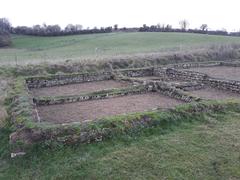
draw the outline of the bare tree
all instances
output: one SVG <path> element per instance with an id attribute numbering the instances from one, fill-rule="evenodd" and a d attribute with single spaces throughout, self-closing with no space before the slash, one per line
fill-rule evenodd
<path id="1" fill-rule="evenodd" d="M 114 26 L 114 30 L 118 30 L 118 24 L 115 24 Z"/>
<path id="2" fill-rule="evenodd" d="M 38 35 L 43 34 L 44 30 L 43 27 L 42 29 L 40 25 L 34 25 L 32 28 L 33 31 L 35 35 Z"/>
<path id="3" fill-rule="evenodd" d="M 188 21 L 184 19 L 185 20 L 181 20 L 179 23 L 182 30 L 186 31 L 187 27 L 188 29 L 189 23 Z"/>
<path id="4" fill-rule="evenodd" d="M 206 24 L 202 24 L 200 27 L 201 30 L 203 31 L 207 31 L 208 29 L 208 25 Z"/>
<path id="5" fill-rule="evenodd" d="M 11 28 L 11 24 L 7 18 L 0 18 L 0 31 L 10 32 Z"/>
<path id="6" fill-rule="evenodd" d="M 172 29 L 172 26 L 169 24 L 167 24 L 165 28 L 168 32 L 169 31 Z"/>
<path id="7" fill-rule="evenodd" d="M 61 32 L 61 27 L 58 25 L 48 25 L 46 29 L 46 31 L 49 35 L 50 34 L 56 35 Z"/>
<path id="8" fill-rule="evenodd" d="M 65 27 L 65 31 L 68 32 L 74 32 L 75 30 L 75 26 L 73 24 L 69 24 Z"/>
<path id="9" fill-rule="evenodd" d="M 80 24 L 76 24 L 75 27 L 76 31 L 81 31 L 83 28 L 84 27 Z"/>

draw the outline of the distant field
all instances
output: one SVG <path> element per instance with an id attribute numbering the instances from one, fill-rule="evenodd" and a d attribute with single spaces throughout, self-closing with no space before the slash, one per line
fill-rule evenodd
<path id="1" fill-rule="evenodd" d="M 28 63 L 51 62 L 70 60 L 97 59 L 101 59 L 105 57 L 110 57 L 118 55 L 129 55 L 143 53 L 163 52 L 187 50 L 194 50 L 202 48 L 208 48 L 213 45 L 218 44 L 229 44 L 236 43 L 240 44 L 240 38 L 238 37 L 215 36 L 211 35 L 206 35 L 183 33 L 157 33 L 155 32 L 151 33 L 114 33 L 102 34 L 80 35 L 57 37 L 45 37 L 23 36 L 13 36 L 13 48 L 0 49 L 0 64 L 19 64 Z"/>

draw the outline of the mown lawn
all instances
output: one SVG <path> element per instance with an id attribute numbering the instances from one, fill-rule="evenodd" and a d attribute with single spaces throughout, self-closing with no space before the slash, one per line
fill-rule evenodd
<path id="1" fill-rule="evenodd" d="M 204 48 L 208 48 L 213 45 L 220 44 L 225 44 L 240 43 L 240 37 L 232 37 L 196 34 L 184 33 L 171 33 L 151 32 L 143 33 L 136 32 L 138 33 L 112 33 L 102 34 L 80 35 L 56 37 L 47 37 L 25 36 L 13 35 L 13 46 L 9 48 L 0 49 L 0 64 L 21 64 L 28 63 L 51 62 L 56 62 L 68 60 L 100 59 L 104 59 L 106 57 L 129 55 L 139 53 L 168 52 L 186 50 L 194 50 Z"/>
<path id="2" fill-rule="evenodd" d="M 122 136 L 115 139 L 93 144 L 79 145 L 72 147 L 55 146 L 51 148 L 43 147 L 36 147 L 27 156 L 14 159 L 9 159 L 8 154 L 8 130 L 0 130 L 0 153 L 1 157 L 0 166 L 0 179 L 240 179 L 240 114 L 232 113 L 222 115 L 212 115 L 205 118 L 207 119 L 201 122 L 184 123 L 177 127 L 171 127 L 164 131 L 159 128 L 149 129 L 137 136 L 128 137 Z"/>

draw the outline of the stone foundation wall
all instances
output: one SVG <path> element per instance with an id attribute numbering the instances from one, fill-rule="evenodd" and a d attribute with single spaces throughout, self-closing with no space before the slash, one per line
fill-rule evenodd
<path id="1" fill-rule="evenodd" d="M 181 89 L 185 91 L 189 91 L 198 90 L 205 88 L 205 85 L 203 83 L 191 82 L 170 82 L 169 84 L 172 86 L 177 87 L 175 88 Z"/>
<path id="2" fill-rule="evenodd" d="M 237 67 L 240 67 L 240 61 L 236 61 L 234 62 L 221 62 L 220 65 L 223 66 Z"/>
<path id="3" fill-rule="evenodd" d="M 226 80 L 215 78 L 210 77 L 207 75 L 202 73 L 191 71 L 186 71 L 177 69 L 169 68 L 156 68 L 154 71 L 154 75 L 160 77 L 160 79 L 167 81 L 172 81 L 176 80 L 181 81 L 195 82 L 199 84 L 200 84 L 200 86 L 196 85 L 196 88 L 206 85 L 211 87 L 223 90 L 230 91 L 238 93 L 240 93 L 240 81 Z M 175 87 L 177 86 L 175 85 L 174 85 Z"/>
<path id="4" fill-rule="evenodd" d="M 167 70 L 170 68 L 156 67 L 158 68 L 154 68 L 153 72 L 153 76 L 157 76 L 161 78 L 160 79 L 164 81 L 164 80 L 168 81 L 166 80 L 170 80 L 170 78 L 167 73 Z"/>
<path id="5" fill-rule="evenodd" d="M 149 82 L 148 86 L 152 87 L 153 91 L 155 91 L 172 98 L 180 100 L 186 102 L 198 101 L 201 100 L 200 98 L 192 96 L 189 94 L 183 91 L 172 86 L 165 82 L 157 82 L 153 81 L 155 82 Z"/>
<path id="6" fill-rule="evenodd" d="M 128 69 L 116 71 L 115 72 L 119 74 L 119 73 L 124 76 L 131 77 L 138 77 L 149 76 L 153 76 L 154 68 L 152 67 L 148 67 L 150 68 L 144 68 Z"/>
<path id="7" fill-rule="evenodd" d="M 213 78 L 208 78 L 208 79 L 204 81 L 204 83 L 214 88 L 220 89 L 222 90 L 231 91 L 236 93 L 240 93 L 240 83 L 239 81 L 225 80 Z"/>
<path id="8" fill-rule="evenodd" d="M 70 84 L 88 82 L 94 81 L 109 80 L 113 78 L 113 77 L 111 72 L 103 72 L 101 73 L 89 73 L 73 74 L 57 75 L 47 76 L 35 77 L 31 77 L 26 79 L 26 82 L 29 88 L 38 88 L 56 86 Z"/>
<path id="9" fill-rule="evenodd" d="M 170 82 L 170 85 L 186 91 L 196 89 L 200 89 L 204 87 L 204 85 L 210 86 L 218 89 L 240 93 L 240 82 L 236 81 L 223 80 L 209 77 L 208 75 L 202 73 L 191 71 L 186 71 L 178 69 L 157 67 L 157 68 L 132 69 L 117 71 L 122 75 L 130 77 L 152 76 L 156 76 L 160 77 L 160 80 L 169 82 L 174 80 L 181 81 L 187 81 L 190 83 L 184 84 L 176 84 Z M 34 77 L 26 79 L 29 88 L 37 88 L 54 86 L 75 83 L 79 83 L 93 81 L 97 81 L 113 79 L 114 75 L 110 72 L 104 72 L 102 73 L 94 73 L 63 75 L 59 75 L 44 77 Z M 71 97 L 58 98 L 50 101 L 43 101 L 45 102 L 39 100 L 38 104 L 54 104 L 75 102 L 85 100 L 92 99 L 105 98 L 106 94 L 99 97 L 100 96 L 92 95 L 90 97 L 86 96 L 76 97 L 77 96 Z M 192 67 L 191 65 L 188 66 Z"/>
<path id="10" fill-rule="evenodd" d="M 192 71 L 187 71 L 174 69 L 172 68 L 156 68 L 154 71 L 154 76 L 159 76 L 160 78 L 160 79 L 168 81 L 171 80 L 189 81 L 191 82 L 192 81 L 201 82 L 205 80 L 205 79 L 209 77 L 205 74 Z"/>
<path id="11" fill-rule="evenodd" d="M 31 144 L 40 143 L 46 141 L 56 143 L 68 144 L 81 143 L 87 143 L 103 141 L 103 140 L 111 138 L 117 135 L 137 133 L 148 127 L 153 127 L 162 126 L 166 124 L 166 122 L 170 124 L 176 121 L 180 122 L 198 117 L 207 113 L 219 113 L 224 112 L 230 110 L 234 112 L 240 112 L 240 106 L 238 102 L 233 103 L 228 103 L 222 104 L 216 103 L 208 104 L 199 103 L 190 105 L 186 107 L 182 107 L 177 110 L 167 110 L 163 113 L 155 112 L 156 116 L 150 116 L 147 114 L 143 114 L 139 116 L 130 118 L 122 118 L 117 121 L 111 121 L 104 119 L 97 122 L 92 122 L 95 124 L 86 124 L 82 125 L 74 124 L 67 124 L 54 127 L 45 128 L 37 127 L 33 127 L 31 128 L 27 127 L 19 129 L 15 132 L 10 135 L 10 145 L 16 144 L 19 142 L 26 147 L 18 147 L 18 151 L 16 149 L 12 149 L 12 152 L 23 152 L 27 151 L 27 147 L 33 145 Z"/>
<path id="12" fill-rule="evenodd" d="M 180 69 L 187 69 L 197 67 L 208 67 L 221 66 L 221 62 L 215 62 L 211 63 L 188 63 L 176 64 L 172 64 L 164 66 L 154 67 L 153 70 L 153 76 L 157 76 L 162 77 L 163 80 L 170 80 L 171 78 L 171 74 L 174 77 L 178 75 L 182 75 L 178 78 L 185 78 L 187 76 L 185 71 L 181 71 Z M 199 75 L 203 75 L 203 74 L 195 72 L 192 72 L 190 76 L 192 76 L 194 73 L 194 76 Z M 175 69 L 175 73 L 174 71 Z"/>
<path id="13" fill-rule="evenodd" d="M 220 66 L 222 62 L 210 62 L 206 63 L 186 63 L 176 64 L 172 64 L 165 66 L 168 68 L 183 69 L 193 68 L 200 67 L 209 67 Z"/>
<path id="14" fill-rule="evenodd" d="M 230 63 L 218 62 L 214 62 L 210 63 L 191 63 L 173 64 L 164 66 L 143 68 L 129 69 L 118 70 L 110 72 L 90 73 L 81 73 L 57 75 L 46 76 L 32 77 L 26 78 L 26 82 L 29 88 L 36 88 L 56 86 L 77 83 L 88 82 L 93 81 L 97 81 L 113 79 L 115 75 L 120 75 L 130 77 L 156 76 L 159 76 L 163 80 L 169 80 L 173 79 L 175 80 L 196 81 L 200 81 L 206 77 L 206 75 L 197 72 L 180 70 L 181 69 L 186 69 L 194 67 L 208 67 L 225 65 L 230 66 L 240 66 L 240 63 L 234 63 L 228 62 Z"/>
<path id="15" fill-rule="evenodd" d="M 147 93 L 145 92 L 150 91 L 147 86 L 140 85 L 138 86 L 133 87 L 129 88 L 119 89 L 106 90 L 92 93 L 79 95 L 69 96 L 50 97 L 44 97 L 34 98 L 34 103 L 38 106 L 52 105 L 57 104 L 61 104 L 78 102 L 92 100 L 104 99 L 123 96 L 129 95 Z"/>
<path id="16" fill-rule="evenodd" d="M 95 81 L 107 80 L 114 79 L 114 76 L 120 74 L 124 76 L 132 77 L 151 76 L 153 75 L 153 68 L 148 68 L 132 69 L 120 70 L 111 72 L 91 73 L 71 74 L 56 75 L 46 76 L 32 77 L 26 78 L 26 82 L 28 86 L 28 88 L 38 88 L 56 86 L 71 84 Z"/>

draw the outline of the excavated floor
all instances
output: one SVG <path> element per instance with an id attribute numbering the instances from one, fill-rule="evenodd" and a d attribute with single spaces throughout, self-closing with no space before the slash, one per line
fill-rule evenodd
<path id="1" fill-rule="evenodd" d="M 59 86 L 47 87 L 41 88 L 37 88 L 31 89 L 32 94 L 36 97 L 43 96 L 60 96 L 73 95 L 77 95 L 83 93 L 88 93 L 103 90 L 105 89 L 120 88 L 126 87 L 131 85 L 130 83 L 117 81 L 111 80 L 106 80 L 104 81 L 84 82 L 85 83 L 72 84 Z"/>
<path id="2" fill-rule="evenodd" d="M 39 114 L 42 121 L 47 121 L 53 123 L 61 123 L 78 122 L 82 122 L 88 120 L 92 120 L 115 115 L 130 113 L 136 112 L 140 112 L 157 108 L 172 108 L 184 102 L 177 100 L 161 95 L 157 93 L 146 93 L 148 94 L 133 95 L 113 98 L 107 99 L 87 101 L 75 103 L 57 105 L 43 106 L 38 107 Z"/>
<path id="3" fill-rule="evenodd" d="M 200 97 L 205 99 L 216 100 L 221 100 L 232 99 L 236 99 L 240 100 L 240 94 L 227 91 L 220 90 L 211 88 L 206 88 L 204 89 L 197 90 L 191 91 L 188 92 L 192 94 L 192 95 Z"/>
<path id="4" fill-rule="evenodd" d="M 203 73 L 215 78 L 219 78 L 223 79 L 232 80 L 240 81 L 240 67 L 236 67 L 220 66 L 216 66 L 214 67 L 204 67 L 194 68 L 190 68 L 189 70 L 198 72 Z"/>

